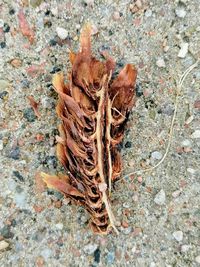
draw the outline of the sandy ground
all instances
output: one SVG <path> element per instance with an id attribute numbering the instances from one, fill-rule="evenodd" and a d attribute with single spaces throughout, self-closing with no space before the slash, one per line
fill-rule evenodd
<path id="1" fill-rule="evenodd" d="M 136 105 L 131 114 L 125 139 L 121 148 L 124 164 L 124 175 L 132 171 L 143 170 L 156 165 L 164 156 L 169 138 L 169 131 L 175 107 L 176 83 L 184 71 L 198 59 L 200 48 L 199 0 L 187 1 L 157 0 L 147 1 L 97 1 L 93 0 L 77 1 L 60 1 L 26 0 L 21 1 L 0 0 L 0 105 L 1 109 L 0 124 L 0 243 L 0 267 L 19 266 L 52 266 L 115 266 L 158 267 L 193 267 L 200 266 L 199 231 L 200 213 L 199 209 L 200 169 L 200 66 L 192 70 L 186 79 L 178 98 L 178 107 L 170 149 L 162 164 L 152 170 L 128 175 L 123 179 L 116 183 L 112 196 L 112 203 L 120 235 L 96 236 L 88 228 L 88 216 L 82 208 L 72 205 L 59 194 L 43 187 L 37 175 L 41 170 L 53 173 L 63 170 L 55 158 L 55 149 L 58 120 L 55 113 L 56 96 L 51 84 L 52 74 L 62 69 L 66 73 L 69 66 L 68 53 L 69 49 L 77 50 L 80 30 L 85 21 L 89 20 L 93 24 L 94 32 L 93 44 L 95 55 L 100 50 L 107 50 L 116 59 L 119 69 L 126 63 L 134 63 L 138 69 L 137 92 L 138 97 Z M 27 98 L 31 94 L 39 104 L 40 118 L 35 115 Z M 61 38 L 67 33 L 65 40 L 59 39 L 56 27 L 64 28 L 67 32 L 61 30 Z"/>

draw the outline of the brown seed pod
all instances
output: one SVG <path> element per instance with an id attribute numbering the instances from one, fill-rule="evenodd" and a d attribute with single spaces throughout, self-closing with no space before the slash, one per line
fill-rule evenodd
<path id="1" fill-rule="evenodd" d="M 115 67 L 115 63 L 113 59 L 105 53 L 106 62 L 102 62 L 94 58 L 91 53 L 91 26 L 87 23 L 83 29 L 80 38 L 80 50 L 77 54 L 70 52 L 70 60 L 72 64 L 72 69 L 69 75 L 69 82 L 65 84 L 62 72 L 55 74 L 53 81 L 53 85 L 59 96 L 58 104 L 56 109 L 58 116 L 63 121 L 59 128 L 60 135 L 57 139 L 58 143 L 57 148 L 57 156 L 69 175 L 50 175 L 42 173 L 43 178 L 48 187 L 55 189 L 74 200 L 78 204 L 83 205 L 91 215 L 90 224 L 94 232 L 104 234 L 108 233 L 110 226 L 117 232 L 115 225 L 115 220 L 111 208 L 109 197 L 111 190 L 111 183 L 120 176 L 122 167 L 120 155 L 117 149 L 117 145 L 121 142 L 123 137 L 128 114 L 135 102 L 135 84 L 137 72 L 134 66 L 128 64 L 122 69 L 117 78 L 112 79 L 112 74 Z"/>

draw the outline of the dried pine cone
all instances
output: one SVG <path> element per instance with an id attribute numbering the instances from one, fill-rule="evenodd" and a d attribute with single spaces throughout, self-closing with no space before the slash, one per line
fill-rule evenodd
<path id="1" fill-rule="evenodd" d="M 90 224 L 94 232 L 104 234 L 108 233 L 109 228 L 113 227 L 117 233 L 114 217 L 112 213 L 109 198 L 109 193 L 111 190 L 111 182 L 121 175 L 120 174 L 122 168 L 121 159 L 118 151 L 117 146 L 122 140 L 129 110 L 133 107 L 135 99 L 135 84 L 137 73 L 136 69 L 132 65 L 128 64 L 123 68 L 116 79 L 112 80 L 112 74 L 115 67 L 115 61 L 104 52 L 105 62 L 100 62 L 91 55 L 91 28 L 89 24 L 86 24 L 82 31 L 80 39 L 80 50 L 77 54 L 70 52 L 70 60 L 72 64 L 72 69 L 69 75 L 69 82 L 65 84 L 62 72 L 54 75 L 53 84 L 59 96 L 58 104 L 56 109 L 59 117 L 63 121 L 59 128 L 60 136 L 57 140 L 57 157 L 66 169 L 67 175 L 62 174 L 56 175 L 41 174 L 48 187 L 55 189 L 74 200 L 78 204 L 82 205 L 87 209 L 91 216 Z"/>

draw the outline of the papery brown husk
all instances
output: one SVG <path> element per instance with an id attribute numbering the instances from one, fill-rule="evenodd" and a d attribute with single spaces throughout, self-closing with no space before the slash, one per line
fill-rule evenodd
<path id="1" fill-rule="evenodd" d="M 135 102 L 135 84 L 137 72 L 133 65 L 127 64 L 121 71 L 117 77 L 113 81 L 112 76 L 115 66 L 114 60 L 104 52 L 105 62 L 102 62 L 94 58 L 91 54 L 91 28 L 89 24 L 86 24 L 82 31 L 80 39 L 80 50 L 77 54 L 70 52 L 70 60 L 72 64 L 72 69 L 69 75 L 69 82 L 65 84 L 62 72 L 55 74 L 53 81 L 53 85 L 59 96 L 58 104 L 56 109 L 58 116 L 63 122 L 59 127 L 60 136 L 57 139 L 58 143 L 57 148 L 57 156 L 60 161 L 66 170 L 67 175 L 50 175 L 42 173 L 43 178 L 48 187 L 55 189 L 74 200 L 78 204 L 83 205 L 91 215 L 90 224 L 94 232 L 104 234 L 108 233 L 110 227 L 114 228 L 116 232 L 115 221 L 111 208 L 109 197 L 111 189 L 111 183 L 120 176 L 122 167 L 121 158 L 117 146 L 122 140 L 128 115 Z"/>

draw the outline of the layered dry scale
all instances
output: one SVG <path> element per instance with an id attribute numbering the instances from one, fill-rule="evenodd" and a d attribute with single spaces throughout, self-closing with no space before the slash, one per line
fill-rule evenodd
<path id="1" fill-rule="evenodd" d="M 117 148 L 123 137 L 128 115 L 135 102 L 135 84 L 137 72 L 133 65 L 127 64 L 114 79 L 112 75 L 115 68 L 115 61 L 105 52 L 102 53 L 106 61 L 102 62 L 93 57 L 91 53 L 91 26 L 88 24 L 83 27 L 80 38 L 80 51 L 76 54 L 71 52 L 69 57 L 72 64 L 72 69 L 69 73 L 68 78 L 68 83 L 64 82 L 63 73 L 56 73 L 53 79 L 53 85 L 59 97 L 58 105 L 56 109 L 58 116 L 62 121 L 59 130 L 60 135 L 57 139 L 57 156 L 60 161 L 66 170 L 66 174 L 50 175 L 43 173 L 41 174 L 48 187 L 60 191 L 65 197 L 69 197 L 78 204 L 84 206 L 90 214 L 90 224 L 94 232 L 102 234 L 107 234 L 111 228 L 118 232 L 115 226 L 115 220 L 111 209 L 110 200 L 111 185 L 120 175 L 122 168 L 121 158 Z"/>

